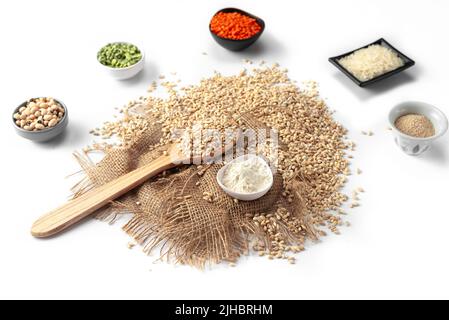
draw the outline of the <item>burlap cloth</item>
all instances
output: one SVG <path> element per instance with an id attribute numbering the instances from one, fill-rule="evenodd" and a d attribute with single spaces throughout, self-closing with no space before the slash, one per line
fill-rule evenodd
<path id="1" fill-rule="evenodd" d="M 156 248 L 160 249 L 160 257 L 177 263 L 188 264 L 199 267 L 223 261 L 236 261 L 238 257 L 249 252 L 253 241 L 262 242 L 269 251 L 270 241 L 264 229 L 252 220 L 255 214 L 273 215 L 279 208 L 284 208 L 299 221 L 303 231 L 299 233 L 285 225 L 280 229 L 293 244 L 297 240 L 302 240 L 306 237 L 315 238 L 314 226 L 309 222 L 301 200 L 301 180 L 292 181 L 291 188 L 295 189 L 293 201 L 289 202 L 281 195 L 285 189 L 282 176 L 275 174 L 273 188 L 260 199 L 248 202 L 236 202 L 221 190 L 216 181 L 217 171 L 221 168 L 222 164 L 213 164 L 199 170 L 196 166 L 184 166 L 160 175 L 113 202 L 107 207 L 98 212 L 97 218 L 114 221 L 118 215 L 129 213 L 133 215 L 123 229 L 143 247 L 144 252 L 149 253 Z M 87 155 L 75 154 L 87 178 L 74 187 L 74 197 L 81 195 L 143 165 L 150 163 L 154 159 L 161 155 L 161 150 L 153 147 L 161 140 L 161 129 L 156 126 L 141 135 L 128 147 L 108 147 L 101 150 L 106 156 L 97 164 L 92 162 Z M 248 127 L 254 128 L 263 126 L 255 120 L 248 117 L 246 121 Z M 203 199 L 204 191 L 212 194 L 213 203 Z"/>

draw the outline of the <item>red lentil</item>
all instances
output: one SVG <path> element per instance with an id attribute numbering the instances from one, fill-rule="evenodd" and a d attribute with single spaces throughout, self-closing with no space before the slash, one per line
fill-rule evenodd
<path id="1" fill-rule="evenodd" d="M 247 39 L 257 34 L 261 30 L 261 26 L 257 23 L 256 19 L 250 17 L 237 12 L 218 12 L 212 19 L 210 25 L 212 32 L 221 37 L 229 39 L 240 40 Z"/>

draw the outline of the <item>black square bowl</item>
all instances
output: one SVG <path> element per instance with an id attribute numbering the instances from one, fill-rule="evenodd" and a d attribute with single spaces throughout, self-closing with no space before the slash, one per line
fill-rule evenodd
<path id="1" fill-rule="evenodd" d="M 245 15 L 256 20 L 256 22 L 260 25 L 261 29 L 258 33 L 251 37 L 246 39 L 238 40 L 224 38 L 217 35 L 211 30 L 211 27 L 209 23 L 209 29 L 211 34 L 215 41 L 223 47 L 229 50 L 234 51 L 239 51 L 243 50 L 247 48 L 256 42 L 263 32 L 265 28 L 265 22 L 258 17 L 239 9 L 233 8 L 227 8 L 217 11 L 214 16 L 219 13 L 222 12 L 226 13 L 235 12 Z"/>
<path id="2" fill-rule="evenodd" d="M 341 55 L 329 58 L 329 61 L 334 65 L 354 82 L 361 87 L 364 87 L 390 77 L 403 71 L 413 66 L 415 62 L 395 48 L 389 43 L 384 39 L 382 38 L 378 40 L 365 46 Z M 339 63 L 338 60 L 353 53 L 358 50 L 363 49 L 376 44 L 389 48 L 397 54 L 404 62 L 403 66 L 388 72 L 380 75 L 372 79 L 365 81 L 361 81 Z"/>

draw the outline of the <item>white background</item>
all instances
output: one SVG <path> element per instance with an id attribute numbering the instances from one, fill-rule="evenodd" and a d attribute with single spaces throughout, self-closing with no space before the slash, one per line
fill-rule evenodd
<path id="1" fill-rule="evenodd" d="M 402 153 L 393 141 L 385 119 L 392 105 L 405 100 L 421 100 L 434 104 L 449 115 L 448 64 L 449 2 L 444 0 L 417 1 L 405 0 L 349 1 L 180 1 L 2 1 L 0 12 L 0 81 L 1 103 L 0 114 L 1 188 L 0 257 L 0 298 L 140 298 L 163 299 L 229 298 L 280 299 L 319 298 L 449 298 L 449 220 L 447 183 L 449 178 L 449 134 L 439 140 L 430 151 L 420 157 L 410 157 Z M 235 269 L 222 265 L 206 271 L 154 262 L 158 255 L 146 256 L 137 248 L 127 249 L 129 239 L 120 228 L 124 220 L 113 226 L 91 219 L 69 232 L 50 240 L 35 240 L 28 232 L 34 219 L 64 202 L 70 194 L 69 188 L 76 180 L 63 178 L 79 169 L 71 154 L 93 141 L 88 131 L 113 117 L 114 109 L 145 93 L 147 86 L 160 75 L 176 71 L 185 84 L 192 84 L 218 70 L 228 75 L 241 69 L 245 58 L 279 63 L 289 69 L 291 78 L 299 81 L 312 79 L 319 81 L 322 94 L 358 145 L 353 167 L 362 169 L 364 174 L 351 176 L 349 191 L 360 184 L 368 191 L 362 195 L 361 206 L 347 216 L 352 225 L 339 236 L 329 236 L 318 244 L 310 244 L 294 266 L 282 261 L 270 261 L 256 257 L 243 258 Z M 358 88 L 328 62 L 327 58 L 375 41 L 382 36 L 417 62 L 415 67 L 396 77 L 369 89 Z M 69 108 L 70 124 L 64 136 L 50 143 L 36 144 L 16 136 L 11 124 L 11 113 L 18 104 L 31 97 L 48 95 L 61 99 Z M 253 47 L 241 53 L 228 52 L 214 42 L 208 30 L 209 19 L 217 10 L 228 6 L 236 6 L 262 17 L 266 23 L 266 32 Z M 96 52 L 106 41 L 133 41 L 145 49 L 147 56 L 145 71 L 133 80 L 118 82 L 107 77 L 97 65 Z M 361 136 L 360 130 L 373 130 L 374 137 Z"/>

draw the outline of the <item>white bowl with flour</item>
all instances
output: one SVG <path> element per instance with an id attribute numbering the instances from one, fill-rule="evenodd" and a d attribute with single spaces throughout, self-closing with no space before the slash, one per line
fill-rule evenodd
<path id="1" fill-rule="evenodd" d="M 424 152 L 430 148 L 432 142 L 445 134 L 448 129 L 448 119 L 441 110 L 427 103 L 416 101 L 407 101 L 396 105 L 389 113 L 388 120 L 393 132 L 395 141 L 402 151 L 409 155 L 418 155 Z M 435 130 L 435 134 L 432 136 L 424 138 L 410 136 L 397 129 L 395 123 L 398 118 L 408 114 L 416 114 L 423 115 L 429 119 Z"/>
<path id="2" fill-rule="evenodd" d="M 267 162 L 261 157 L 254 155 L 244 155 L 233 160 L 220 169 L 217 174 L 217 181 L 220 187 L 230 196 L 239 200 L 246 201 L 256 200 L 266 194 L 271 188 L 273 184 L 273 173 Z"/>

